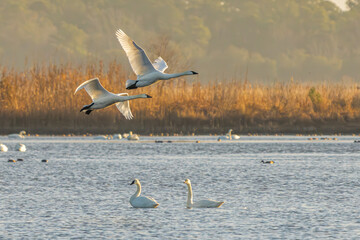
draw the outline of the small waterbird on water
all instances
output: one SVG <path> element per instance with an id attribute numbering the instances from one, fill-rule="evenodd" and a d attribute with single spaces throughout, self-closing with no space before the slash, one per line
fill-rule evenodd
<path id="1" fill-rule="evenodd" d="M 131 66 L 134 72 L 137 76 L 137 80 L 126 80 L 126 89 L 135 89 L 139 87 L 143 87 L 148 86 L 160 80 L 166 80 L 183 76 L 188 75 L 195 75 L 199 73 L 192 71 L 187 71 L 179 73 L 169 74 L 163 73 L 168 67 L 166 62 L 159 56 L 153 63 L 151 63 L 144 50 L 140 47 L 129 37 L 120 29 L 115 32 L 117 37 L 117 38 L 126 54 L 129 60 Z"/>
<path id="2" fill-rule="evenodd" d="M 271 160 L 270 161 L 266 161 L 262 160 L 261 162 L 264 164 L 274 164 L 275 162 Z"/>

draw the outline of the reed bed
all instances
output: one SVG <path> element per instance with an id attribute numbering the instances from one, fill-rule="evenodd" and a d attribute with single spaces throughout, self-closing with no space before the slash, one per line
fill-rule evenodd
<path id="1" fill-rule="evenodd" d="M 239 79 L 228 81 L 214 81 L 207 83 L 200 83 L 194 78 L 177 79 L 158 83 L 149 87 L 132 90 L 125 90 L 125 82 L 129 74 L 120 64 L 113 62 L 106 66 L 100 63 L 76 66 L 71 64 L 55 65 L 35 65 L 23 71 L 17 71 L 1 65 L 0 98 L 0 134 L 23 130 L 34 133 L 48 134 L 79 133 L 104 133 L 123 132 L 131 130 L 144 134 L 176 133 L 187 134 L 224 133 L 230 128 L 239 133 L 257 132 L 262 133 L 294 133 L 315 132 L 319 133 L 356 132 L 360 130 L 360 91 L 358 85 L 352 82 L 332 83 L 299 83 L 292 80 L 286 83 L 275 83 L 270 85 L 254 84 Z M 91 99 L 84 90 L 74 95 L 74 91 L 82 82 L 98 76 L 104 88 L 116 93 L 127 92 L 131 95 L 143 93 L 151 95 L 153 99 L 139 99 L 131 101 L 130 105 L 135 118 L 129 121 L 123 118 L 115 106 L 92 112 L 89 116 L 79 112 L 83 105 L 91 103 Z"/>

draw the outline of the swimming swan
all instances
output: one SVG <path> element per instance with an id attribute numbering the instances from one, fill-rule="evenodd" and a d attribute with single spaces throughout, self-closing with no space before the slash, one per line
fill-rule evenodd
<path id="1" fill-rule="evenodd" d="M 235 133 L 233 136 L 232 131 L 233 131 L 231 128 L 225 136 L 221 136 L 217 139 L 220 140 L 230 140 L 234 139 L 236 140 L 240 139 L 240 136 L 239 135 L 235 135 Z"/>
<path id="2" fill-rule="evenodd" d="M 126 80 L 126 89 L 135 89 L 139 87 L 143 87 L 148 86 L 160 80 L 166 80 L 186 75 L 194 75 L 199 73 L 192 71 L 188 71 L 180 73 L 169 74 L 163 73 L 168 67 L 166 62 L 159 56 L 153 63 L 151 63 L 144 50 L 140 47 L 120 29 L 115 32 L 117 37 L 129 60 L 131 66 L 134 72 L 137 76 L 137 80 Z"/>
<path id="3" fill-rule="evenodd" d="M 111 105 L 115 104 L 119 111 L 123 114 L 125 118 L 129 120 L 133 118 L 130 108 L 129 104 L 129 100 L 140 98 L 151 98 L 151 96 L 144 94 L 130 96 L 126 93 L 115 94 L 110 92 L 103 88 L 100 83 L 98 78 L 94 78 L 87 81 L 83 83 L 76 89 L 74 94 L 83 88 L 85 89 L 92 99 L 94 101 L 90 105 L 86 105 L 79 111 L 81 112 L 86 110 L 85 114 L 90 114 L 93 110 L 97 109 L 101 109 Z"/>
<path id="4" fill-rule="evenodd" d="M 183 182 L 188 185 L 188 195 L 186 207 L 189 208 L 217 208 L 221 206 L 224 202 L 223 200 L 222 202 L 209 199 L 207 200 L 202 200 L 195 203 L 193 203 L 193 195 L 192 190 L 191 183 L 189 179 L 187 179 Z"/>
<path id="5" fill-rule="evenodd" d="M 6 145 L 2 144 L 0 144 L 0 151 L 3 152 L 7 152 L 8 151 L 8 147 Z"/>
<path id="6" fill-rule="evenodd" d="M 131 196 L 130 200 L 130 204 L 135 208 L 155 208 L 159 206 L 159 203 L 156 202 L 156 200 L 150 197 L 140 196 L 141 192 L 141 185 L 139 180 L 137 179 L 135 179 L 130 185 L 136 184 L 137 186 L 137 190 L 135 194 Z"/>
<path id="7" fill-rule="evenodd" d="M 139 136 L 137 134 L 133 134 L 132 131 L 130 131 L 128 136 L 127 137 L 128 140 L 139 140 Z"/>
<path id="8" fill-rule="evenodd" d="M 15 150 L 22 152 L 25 152 L 26 150 L 26 146 L 23 144 L 17 144 L 15 148 Z"/>
<path id="9" fill-rule="evenodd" d="M 230 140 L 235 139 L 236 140 L 240 139 L 240 136 L 235 134 L 232 134 L 232 131 L 234 130 L 231 129 L 229 130 L 227 135 L 229 135 Z"/>
<path id="10" fill-rule="evenodd" d="M 14 138 L 18 139 L 21 138 L 25 138 L 26 132 L 24 131 L 22 131 L 18 134 L 9 134 L 8 137 L 10 138 Z"/>

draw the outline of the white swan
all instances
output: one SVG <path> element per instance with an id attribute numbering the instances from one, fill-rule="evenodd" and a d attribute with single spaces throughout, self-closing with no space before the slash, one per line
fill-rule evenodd
<path id="1" fill-rule="evenodd" d="M 7 152 L 8 151 L 8 147 L 6 145 L 2 144 L 0 144 L 0 151 L 3 152 Z"/>
<path id="2" fill-rule="evenodd" d="M 238 135 L 232 134 L 232 130 L 233 131 L 231 128 L 225 136 L 222 136 L 218 137 L 218 140 L 230 140 L 234 139 L 236 140 L 240 139 L 240 136 Z"/>
<path id="3" fill-rule="evenodd" d="M 26 146 L 23 144 L 17 144 L 15 148 L 15 150 L 22 152 L 25 152 L 26 150 Z"/>
<path id="4" fill-rule="evenodd" d="M 183 182 L 188 185 L 188 194 L 186 207 L 189 208 L 217 208 L 221 206 L 224 202 L 223 200 L 222 202 L 209 199 L 207 200 L 202 200 L 195 203 L 193 203 L 193 195 L 192 190 L 191 183 L 189 179 L 187 179 Z"/>
<path id="5" fill-rule="evenodd" d="M 107 140 L 110 138 L 106 135 L 97 135 L 99 136 L 95 136 L 94 139 L 97 140 Z"/>
<path id="6" fill-rule="evenodd" d="M 90 105 L 86 105 L 79 111 L 81 112 L 86 110 L 85 114 L 90 114 L 93 110 L 97 109 L 101 109 L 111 105 L 115 104 L 119 111 L 123 114 L 125 118 L 129 120 L 133 118 L 130 108 L 129 104 L 129 100 L 140 98 L 151 98 L 151 96 L 144 94 L 130 96 L 126 93 L 115 94 L 108 91 L 102 87 L 98 78 L 94 78 L 87 81 L 81 84 L 75 91 L 75 93 L 85 87 L 85 89 L 92 99 L 94 101 Z"/>
<path id="7" fill-rule="evenodd" d="M 25 138 L 26 132 L 25 131 L 21 131 L 19 134 L 9 134 L 8 137 L 11 138 L 20 139 L 21 138 Z"/>
<path id="8" fill-rule="evenodd" d="M 127 137 L 128 140 L 139 140 L 139 136 L 137 134 L 133 134 L 132 131 L 130 131 L 128 136 Z"/>
<path id="9" fill-rule="evenodd" d="M 137 80 L 126 80 L 126 89 L 135 89 L 139 87 L 143 87 L 148 86 L 160 80 L 166 80 L 186 75 L 193 75 L 199 73 L 192 71 L 181 72 L 183 73 L 167 74 L 163 72 L 168 68 L 168 67 L 165 61 L 159 56 L 153 63 L 151 63 L 144 50 L 140 47 L 120 29 L 115 32 L 117 37 L 129 60 L 131 66 L 134 72 L 137 76 Z"/>
<path id="10" fill-rule="evenodd" d="M 235 139 L 236 140 L 240 139 L 240 136 L 235 134 L 232 134 L 232 131 L 234 130 L 231 129 L 229 130 L 227 135 L 229 135 L 230 140 Z"/>
<path id="11" fill-rule="evenodd" d="M 120 134 L 114 134 L 113 137 L 113 139 L 122 139 L 122 135 Z"/>
<path id="12" fill-rule="evenodd" d="M 134 195 L 131 196 L 130 200 L 130 204 L 135 208 L 155 208 L 159 206 L 159 203 L 154 199 L 150 197 L 140 196 L 141 192 L 141 185 L 139 180 L 137 179 L 135 179 L 130 185 L 136 184 L 137 186 L 137 190 Z"/>

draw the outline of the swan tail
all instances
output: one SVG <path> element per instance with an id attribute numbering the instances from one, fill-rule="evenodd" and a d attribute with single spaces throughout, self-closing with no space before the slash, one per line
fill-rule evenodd
<path id="1" fill-rule="evenodd" d="M 155 208 L 157 208 L 160 204 L 157 203 L 154 207 Z"/>
<path id="2" fill-rule="evenodd" d="M 136 89 L 137 88 L 136 83 L 139 81 L 135 80 L 127 80 L 126 83 L 126 89 Z"/>

